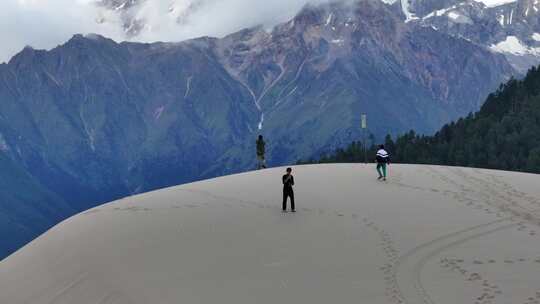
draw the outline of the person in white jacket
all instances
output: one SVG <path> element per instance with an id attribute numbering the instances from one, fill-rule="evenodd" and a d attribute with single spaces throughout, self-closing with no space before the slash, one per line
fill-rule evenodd
<path id="1" fill-rule="evenodd" d="M 385 150 L 384 145 L 380 145 L 378 150 L 376 154 L 377 167 L 377 171 L 379 175 L 378 179 L 381 180 L 386 181 L 387 173 L 387 166 L 390 162 L 390 158 L 389 153 Z"/>

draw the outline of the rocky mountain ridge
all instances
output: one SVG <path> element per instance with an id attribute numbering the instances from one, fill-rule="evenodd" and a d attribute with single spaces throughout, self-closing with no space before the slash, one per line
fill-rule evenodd
<path id="1" fill-rule="evenodd" d="M 452 1 L 413 1 L 410 7 L 415 13 L 416 18 L 414 22 L 471 42 L 496 52 L 504 54 L 508 60 L 520 73 L 524 73 L 532 66 L 540 63 L 540 2 L 533 0 L 520 0 L 503 3 L 499 5 L 488 5 L 474 0 Z"/>
<path id="2" fill-rule="evenodd" d="M 540 63 L 540 2 L 533 0 L 497 1 L 451 0 L 373 0 L 384 3 L 390 9 L 400 13 L 403 22 L 407 23 L 411 22 L 443 32 L 459 39 L 464 39 L 495 52 L 504 54 L 512 65 L 520 74 L 524 74 L 531 66 Z M 145 30 L 146 22 L 141 11 L 150 0 L 101 0 L 95 3 L 109 10 L 116 11 L 121 17 L 127 38 L 134 39 Z M 193 0 L 189 1 L 170 1 L 162 15 L 172 16 L 176 20 L 180 27 L 189 21 L 190 15 L 209 4 L 209 0 Z M 340 1 L 330 1 L 328 6 L 339 5 Z"/>

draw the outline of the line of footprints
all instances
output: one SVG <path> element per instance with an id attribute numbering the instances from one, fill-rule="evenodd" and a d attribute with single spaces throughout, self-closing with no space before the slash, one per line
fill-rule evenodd
<path id="1" fill-rule="evenodd" d="M 501 289 L 498 285 L 492 283 L 481 274 L 479 272 L 469 271 L 467 265 L 472 265 L 495 264 L 501 262 L 493 259 L 475 259 L 468 261 L 456 258 L 441 258 L 439 263 L 441 267 L 461 274 L 468 283 L 481 283 L 481 294 L 474 298 L 474 304 L 493 304 L 498 296 L 502 295 L 503 293 Z M 507 258 L 501 261 L 503 263 L 507 264 L 524 263 L 534 263 L 540 265 L 540 257 L 532 259 L 530 258 Z M 522 304 L 540 304 L 540 291 L 536 292 L 534 297 L 530 297 Z"/>
<path id="2" fill-rule="evenodd" d="M 381 228 L 375 223 L 367 218 L 363 218 L 362 223 L 368 228 L 377 234 L 381 241 L 380 245 L 382 248 L 386 258 L 386 263 L 379 268 L 384 273 L 385 289 L 385 293 L 387 297 L 393 300 L 393 302 L 400 304 L 405 302 L 399 290 L 396 277 L 396 268 L 400 253 L 390 235 L 388 232 Z"/>

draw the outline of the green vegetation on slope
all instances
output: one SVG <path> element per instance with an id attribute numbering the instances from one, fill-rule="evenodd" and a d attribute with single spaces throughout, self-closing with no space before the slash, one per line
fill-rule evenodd
<path id="1" fill-rule="evenodd" d="M 412 131 L 397 137 L 394 141 L 389 135 L 385 140 L 386 147 L 392 155 L 393 162 L 448 165 L 475 167 L 540 173 L 540 68 L 532 68 L 523 80 L 512 79 L 502 86 L 494 93 L 489 95 L 479 112 L 467 116 L 444 126 L 433 136 L 419 135 Z M 318 162 L 360 162 L 364 160 L 362 145 L 358 142 L 354 142 L 346 148 L 334 151 L 331 155 L 323 156 Z M 368 154 L 372 161 L 375 147 L 370 147 Z"/>

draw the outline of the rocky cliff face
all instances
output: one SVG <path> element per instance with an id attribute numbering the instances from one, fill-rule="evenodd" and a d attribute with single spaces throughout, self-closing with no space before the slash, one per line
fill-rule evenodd
<path id="1" fill-rule="evenodd" d="M 379 1 L 364 1 L 352 6 L 340 4 L 307 7 L 293 20 L 277 27 L 271 33 L 258 28 L 243 31 L 219 40 L 217 53 L 226 70 L 249 90 L 254 102 L 264 115 L 264 130 L 271 129 L 273 125 L 293 123 L 290 128 L 299 129 L 295 119 L 284 119 L 280 121 L 279 117 L 288 117 L 288 110 L 295 107 L 307 117 L 323 121 L 325 117 L 334 122 L 343 120 L 331 115 L 342 111 L 341 117 L 358 114 L 362 109 L 376 117 L 392 117 L 391 121 L 374 121 L 372 130 L 379 135 L 390 130 L 397 131 L 409 125 L 423 131 L 431 131 L 431 125 L 465 114 L 479 106 L 487 92 L 494 88 L 492 84 L 512 75 L 513 71 L 504 58 L 465 40 L 453 37 L 415 23 L 404 23 L 399 12 Z M 357 126 L 358 117 L 348 117 L 348 122 L 327 129 L 356 131 L 350 126 Z M 339 103 L 338 107 L 328 110 Z M 474 82 L 475 87 L 468 86 Z"/>
<path id="2" fill-rule="evenodd" d="M 412 3 L 410 10 L 414 10 L 418 19 L 412 21 L 445 33 L 455 37 L 467 40 L 492 51 L 504 54 L 508 60 L 519 72 L 523 73 L 532 66 L 540 63 L 540 3 L 533 0 L 520 0 L 508 2 L 498 5 L 488 5 L 473 0 L 459 1 L 416 1 Z"/>
<path id="3" fill-rule="evenodd" d="M 413 23 L 439 31 L 457 38 L 469 41 L 492 51 L 504 54 L 515 69 L 521 74 L 534 65 L 540 63 L 540 3 L 535 0 L 502 0 L 498 1 L 482 0 L 374 0 L 373 2 L 383 3 L 388 9 L 398 13 L 402 22 Z M 96 3 L 107 9 L 117 12 L 122 18 L 127 37 L 135 37 L 145 30 L 145 21 L 139 13 L 150 0 L 101 0 Z M 207 4 L 209 0 L 193 0 L 180 2 L 171 0 L 167 8 L 167 15 L 173 16 L 180 25 L 188 21 L 191 14 Z M 347 1 L 333 1 L 334 6 Z"/>
<path id="4" fill-rule="evenodd" d="M 77 36 L 49 52 L 27 48 L 6 64 L 0 65 L 0 149 L 9 162 L 17 165 L 47 199 L 58 198 L 59 217 L 126 195 L 204 178 L 254 168 L 254 139 L 260 133 L 268 139 L 268 157 L 270 165 L 284 164 L 307 158 L 360 138 L 360 113 L 368 113 L 370 132 L 378 137 L 411 129 L 428 133 L 450 120 L 478 108 L 487 94 L 516 72 L 504 57 L 477 44 L 415 22 L 405 22 L 398 6 L 376 1 L 361 1 L 353 5 L 335 4 L 307 7 L 292 20 L 269 31 L 258 28 L 247 29 L 223 38 L 203 38 L 177 43 L 118 43 L 97 35 Z M 13 196 L 9 204 L 17 204 L 17 196 Z M 11 174 L 7 169 L 0 174 Z"/>

